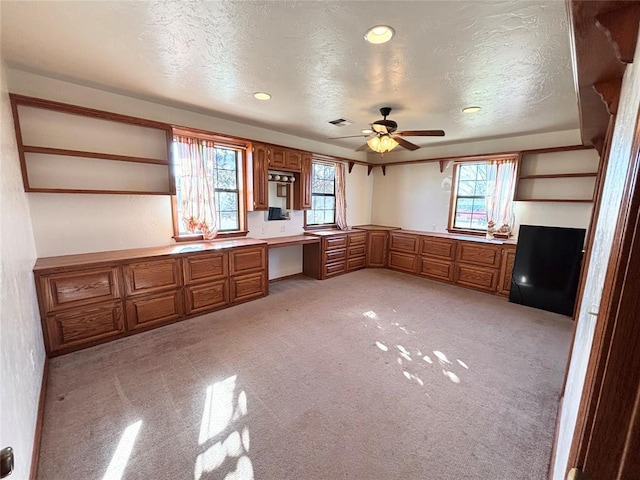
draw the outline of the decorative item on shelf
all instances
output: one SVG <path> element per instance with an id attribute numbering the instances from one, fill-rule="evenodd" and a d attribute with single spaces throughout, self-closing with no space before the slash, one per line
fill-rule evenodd
<path id="1" fill-rule="evenodd" d="M 288 180 L 288 176 L 281 176 L 281 180 L 284 182 L 287 182 Z"/>
<path id="2" fill-rule="evenodd" d="M 278 181 L 282 178 L 281 177 L 280 175 L 276 175 L 272 178 L 274 178 L 274 180 Z"/>
<path id="3" fill-rule="evenodd" d="M 492 221 L 488 221 L 487 226 L 486 238 L 490 240 L 494 238 L 495 230 L 495 223 Z"/>
<path id="4" fill-rule="evenodd" d="M 288 195 L 288 185 L 286 184 L 279 184 L 281 183 L 277 184 L 277 197 L 287 197 Z"/>
<path id="5" fill-rule="evenodd" d="M 272 180 L 273 179 L 273 175 L 272 174 L 268 174 L 268 180 Z"/>
<path id="6" fill-rule="evenodd" d="M 295 178 L 293 175 L 289 177 L 289 181 L 291 182 L 295 182 Z"/>

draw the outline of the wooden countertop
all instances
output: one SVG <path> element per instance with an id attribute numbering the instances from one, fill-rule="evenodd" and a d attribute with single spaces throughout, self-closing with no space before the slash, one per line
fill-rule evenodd
<path id="1" fill-rule="evenodd" d="M 510 245 L 516 245 L 518 240 L 512 239 L 496 239 L 490 240 L 483 236 L 466 235 L 449 233 L 408 230 L 400 230 L 396 233 L 403 233 L 436 237 L 453 239 L 458 240 L 490 244 L 501 245 L 505 244 Z"/>
<path id="2" fill-rule="evenodd" d="M 357 226 L 353 226 L 354 231 L 355 230 L 377 231 L 390 231 L 399 230 L 402 228 L 398 227 L 393 227 L 377 225 L 359 225 Z"/>
<path id="3" fill-rule="evenodd" d="M 226 250 L 234 248 L 267 244 L 266 240 L 260 240 L 249 238 L 240 238 L 232 240 L 217 240 L 205 242 L 196 242 L 165 246 L 111 251 L 61 256 L 38 258 L 34 267 L 34 272 L 40 272 L 76 266 L 92 265 L 142 259 L 163 257 L 191 253 Z"/>
<path id="4" fill-rule="evenodd" d="M 336 235 L 349 233 L 349 230 L 329 229 L 325 230 L 317 230 L 307 231 L 303 234 L 309 236 L 323 237 Z"/>
<path id="5" fill-rule="evenodd" d="M 278 248 L 299 245 L 314 243 L 320 243 L 320 238 L 316 236 L 310 235 L 301 234 L 297 235 L 278 237 L 273 237 L 264 239 L 267 243 L 269 248 Z"/>

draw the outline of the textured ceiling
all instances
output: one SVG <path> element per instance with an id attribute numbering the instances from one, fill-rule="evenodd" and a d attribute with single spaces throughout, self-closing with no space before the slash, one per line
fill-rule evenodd
<path id="1" fill-rule="evenodd" d="M 577 103 L 572 71 L 567 15 L 563 1 L 418 1 L 408 2 L 318 1 L 256 1 L 192 2 L 167 0 L 155 2 L 1 2 L 2 57 L 15 67 L 160 102 L 355 149 L 364 139 L 327 140 L 335 136 L 354 135 L 380 117 L 378 107 L 393 106 L 391 118 L 399 123 L 399 130 L 422 129 L 445 129 L 445 138 L 411 137 L 414 142 L 424 147 L 579 128 Z M 366 29 L 379 23 L 394 26 L 397 35 L 386 45 L 369 45 L 362 39 Z M 253 99 L 254 91 L 267 91 L 274 97 L 266 103 Z M 354 122 L 352 126 L 336 127 L 326 122 L 342 117 Z M 484 107 L 480 114 L 463 114 L 460 109 L 473 104 Z"/>

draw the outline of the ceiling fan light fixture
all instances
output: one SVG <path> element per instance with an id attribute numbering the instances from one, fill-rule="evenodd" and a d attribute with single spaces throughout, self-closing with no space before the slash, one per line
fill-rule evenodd
<path id="1" fill-rule="evenodd" d="M 365 129 L 361 130 L 361 133 L 364 134 L 369 134 L 373 133 L 373 130 L 371 129 Z"/>
<path id="2" fill-rule="evenodd" d="M 464 113 L 474 113 L 479 112 L 482 108 L 478 106 L 468 106 L 470 107 L 463 108 L 462 111 Z"/>
<path id="3" fill-rule="evenodd" d="M 384 153 L 388 152 L 392 150 L 397 146 L 398 146 L 398 142 L 390 136 L 385 134 L 386 135 L 377 135 L 373 137 L 367 141 L 368 146 L 375 152 L 380 153 Z"/>
<path id="4" fill-rule="evenodd" d="M 255 92 L 253 95 L 256 99 L 265 101 L 271 99 L 271 95 L 265 92 Z"/>
<path id="5" fill-rule="evenodd" d="M 382 44 L 387 42 L 391 40 L 395 33 L 394 29 L 392 27 L 385 25 L 377 25 L 372 27 L 365 33 L 364 37 L 366 41 L 372 44 Z"/>

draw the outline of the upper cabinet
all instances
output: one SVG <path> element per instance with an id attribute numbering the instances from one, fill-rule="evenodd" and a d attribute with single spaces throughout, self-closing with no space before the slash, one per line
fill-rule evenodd
<path id="1" fill-rule="evenodd" d="M 269 168 L 274 169 L 285 169 L 286 163 L 286 159 L 287 149 L 283 147 L 274 146 L 270 146 Z"/>
<path id="2" fill-rule="evenodd" d="M 248 198 L 248 210 L 257 211 L 268 210 L 268 187 L 269 149 L 268 145 L 255 143 L 253 146 L 252 156 L 253 182 L 253 199 Z"/>
<path id="3" fill-rule="evenodd" d="M 285 160 L 285 170 L 290 171 L 296 172 L 300 172 L 301 168 L 302 158 L 302 152 L 295 150 L 287 150 Z"/>
<path id="4" fill-rule="evenodd" d="M 301 152 L 301 163 L 300 174 L 294 184 L 294 210 L 307 210 L 311 209 L 311 186 L 312 164 L 312 154 L 307 152 Z"/>

